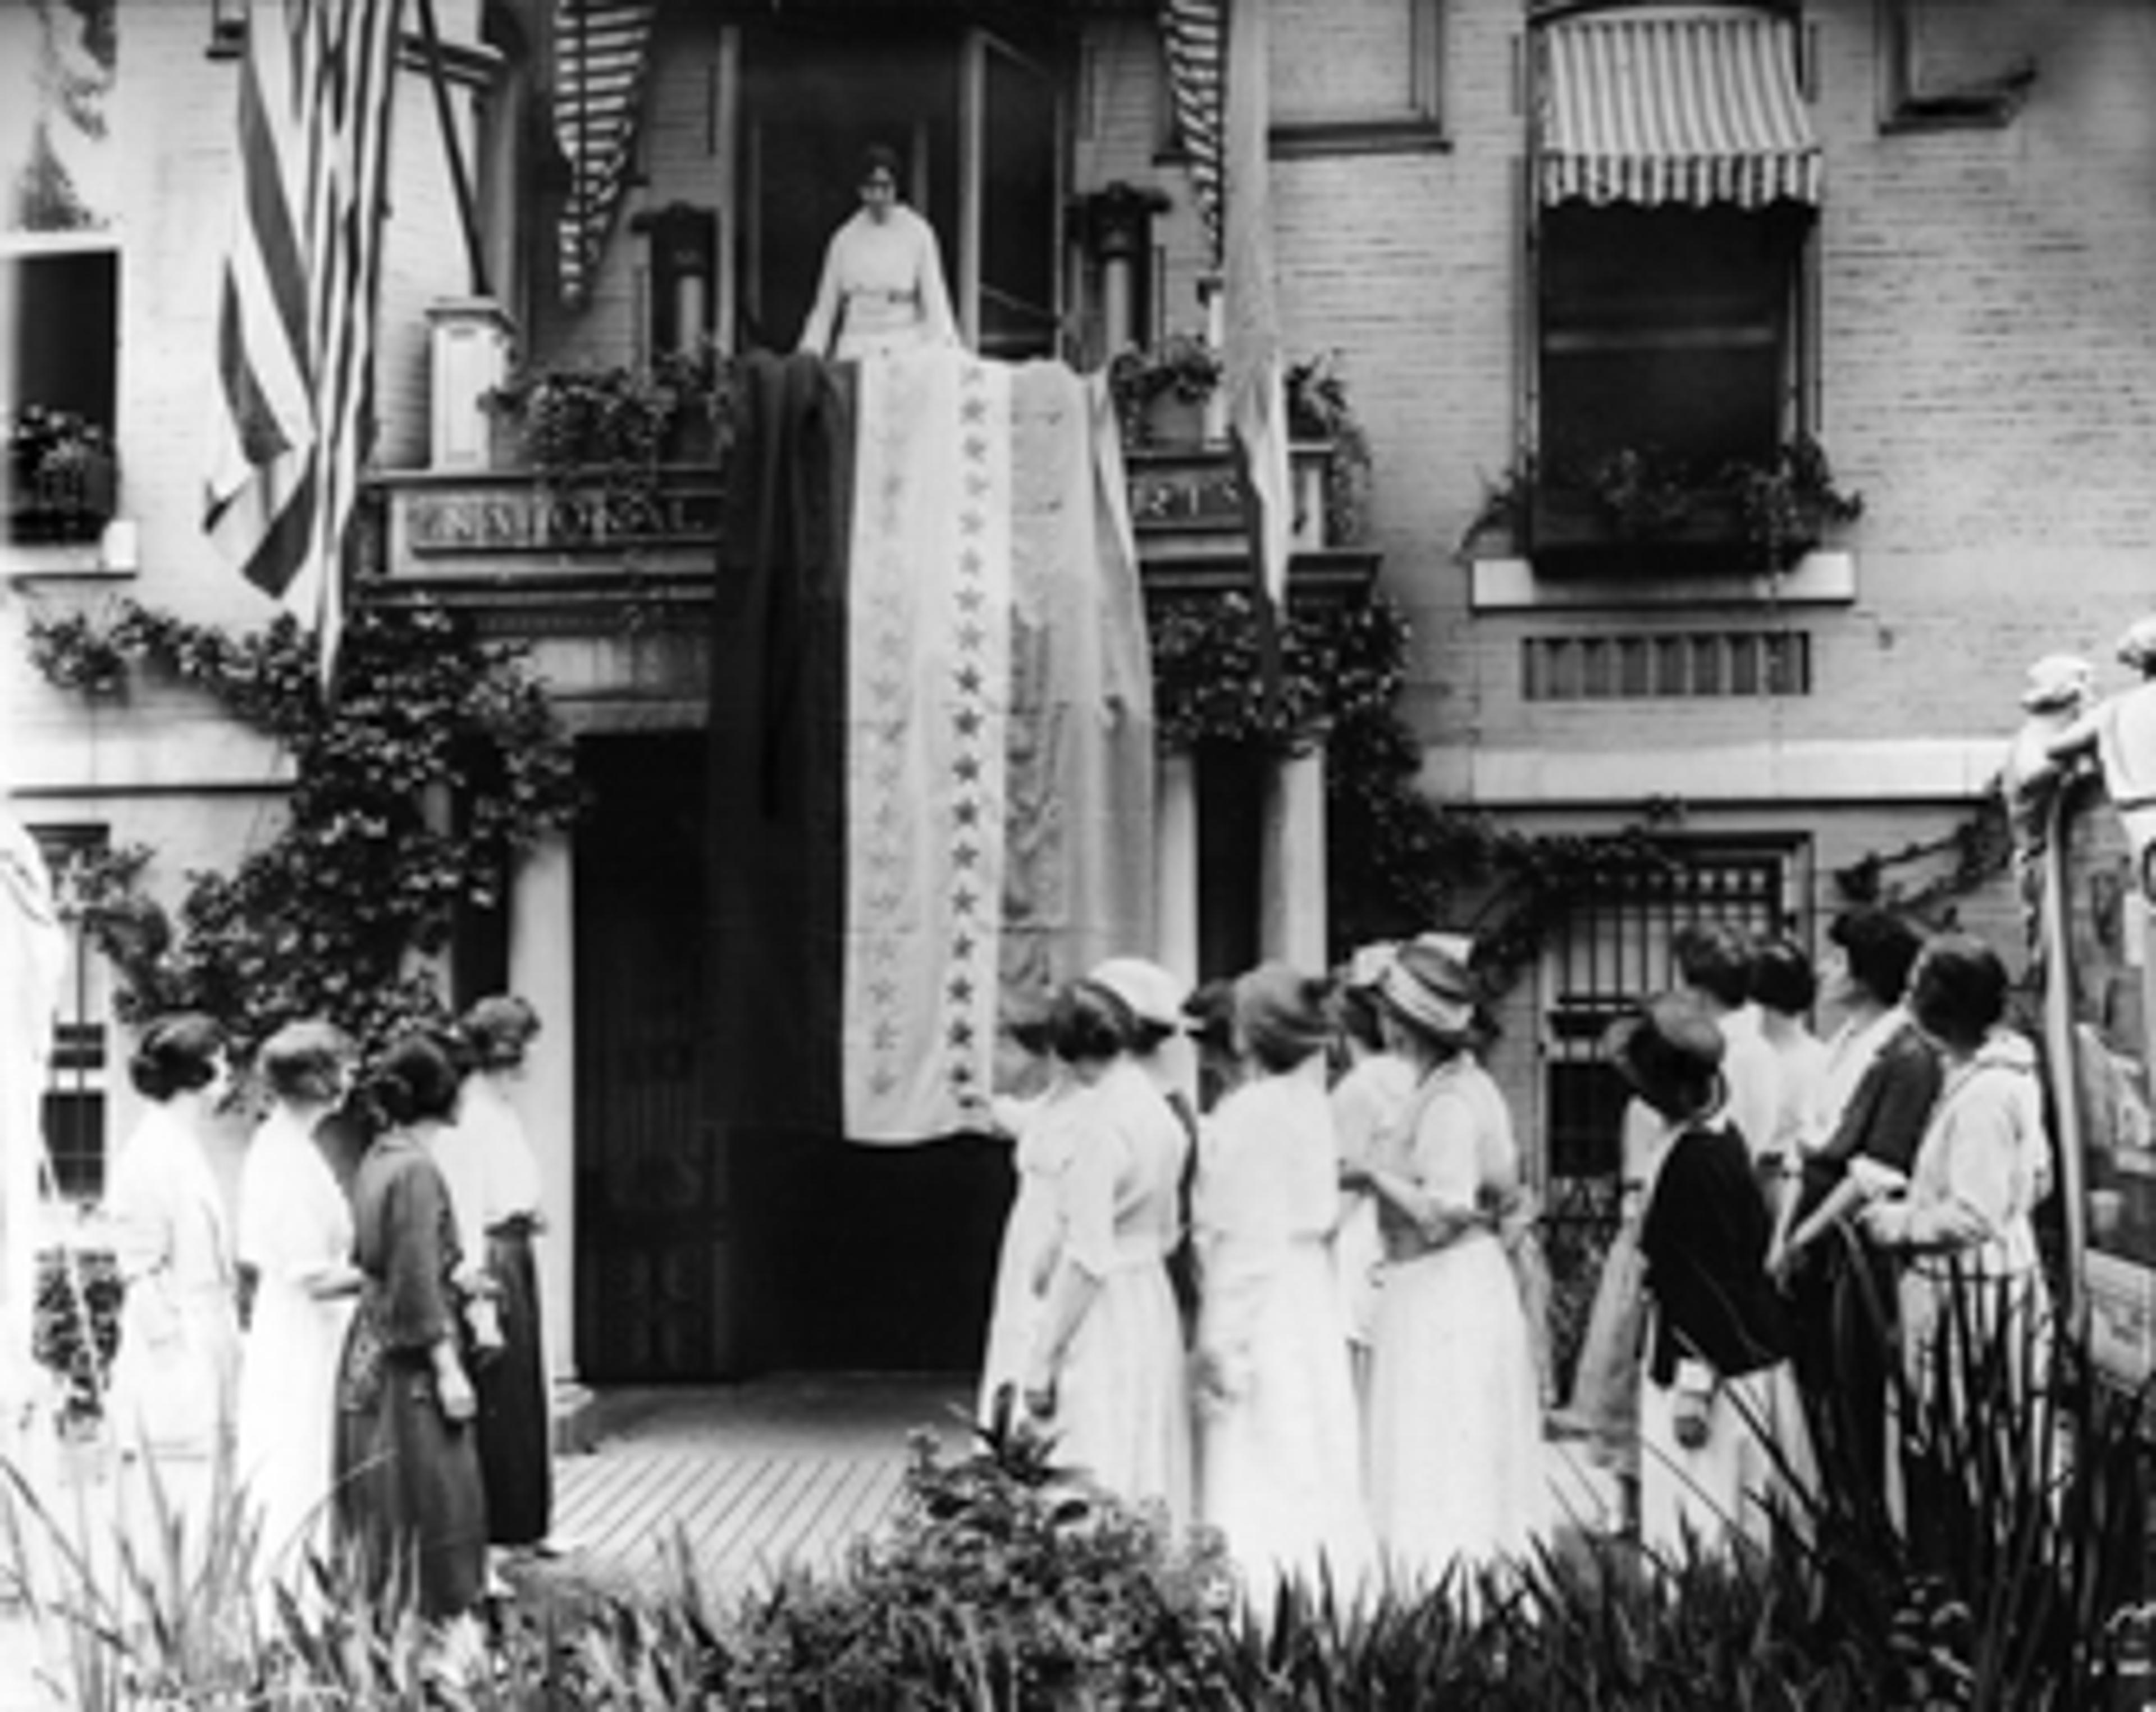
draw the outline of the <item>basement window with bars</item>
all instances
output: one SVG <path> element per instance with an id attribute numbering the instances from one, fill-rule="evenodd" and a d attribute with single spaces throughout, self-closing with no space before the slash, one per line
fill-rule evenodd
<path id="1" fill-rule="evenodd" d="M 108 1083 L 110 997 L 104 959 L 90 942 L 80 910 L 71 907 L 65 877 L 74 863 L 107 847 L 109 830 L 102 825 L 33 825 L 30 829 L 53 875 L 69 937 L 69 949 L 41 1108 L 54 1194 L 73 1201 L 95 1201 L 104 1191 L 108 1159 Z"/>
<path id="2" fill-rule="evenodd" d="M 1539 969 L 1546 1171 L 1556 1200 L 1567 1201 L 1567 1182 L 1613 1180 L 1619 1168 L 1619 1119 L 1626 1095 L 1621 1079 L 1608 1062 L 1601 1045 L 1609 1026 L 1640 1000 L 1673 985 L 1676 975 L 1671 943 L 1680 929 L 1694 923 L 1725 925 L 1756 938 L 1788 933 L 1804 943 L 1809 932 L 1791 906 L 1809 895 L 1810 850 L 1806 840 L 1760 839 L 1709 843 L 1671 841 L 1661 848 L 1667 865 L 1615 869 L 1604 886 L 1573 901 L 1545 947 Z"/>
<path id="3" fill-rule="evenodd" d="M 1804 630 L 1738 630 L 1658 634 L 1532 635 L 1522 640 L 1522 695 L 1529 702 L 1770 697 L 1808 696 L 1811 689 L 1811 637 Z"/>

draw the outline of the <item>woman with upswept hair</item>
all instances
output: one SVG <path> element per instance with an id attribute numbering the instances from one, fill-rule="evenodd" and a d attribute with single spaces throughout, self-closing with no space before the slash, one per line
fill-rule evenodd
<path id="1" fill-rule="evenodd" d="M 456 1283 L 462 1260 L 448 1185 L 428 1152 L 432 1133 L 454 1116 L 458 1076 L 445 1050 L 427 1034 L 410 1033 L 393 1042 L 371 1071 L 365 1087 L 383 1124 L 361 1159 L 352 1185 L 355 1261 L 362 1276 L 359 1303 L 339 1369 L 336 1461 L 339 1538 L 356 1551 L 369 1590 L 377 1598 L 410 1590 L 428 1619 L 456 1618 L 475 1608 L 484 1593 L 487 1529 L 475 1421 L 479 1404 L 468 1369 L 465 1325 Z"/>

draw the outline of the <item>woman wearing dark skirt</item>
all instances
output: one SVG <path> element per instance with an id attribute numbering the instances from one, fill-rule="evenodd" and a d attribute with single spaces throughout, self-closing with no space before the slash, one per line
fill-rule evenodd
<path id="1" fill-rule="evenodd" d="M 552 1517 L 551 1415 L 533 1238 L 542 1229 L 538 1165 L 510 1092 L 521 1072 L 528 1044 L 539 1031 L 538 1018 L 527 1001 L 508 995 L 479 1000 L 463 1019 L 463 1032 L 473 1061 L 457 1113 L 458 1144 L 474 1160 L 480 1181 L 480 1259 L 499 1324 L 499 1351 L 475 1364 L 479 1446 L 491 1544 L 511 1549 L 541 1548 L 547 1543 Z"/>
<path id="2" fill-rule="evenodd" d="M 484 1591 L 486 1522 L 474 1417 L 478 1406 L 464 1356 L 462 1318 L 454 1282 L 461 1260 L 448 1188 L 426 1149 L 430 1132 L 449 1121 L 457 1105 L 457 1077 L 443 1048 L 424 1036 L 408 1035 L 391 1045 L 371 1078 L 371 1094 L 388 1126 L 360 1159 L 352 1185 L 355 1262 L 362 1274 L 360 1300 L 339 1370 L 336 1459 L 338 1533 L 377 1596 L 410 1589 L 424 1617 L 443 1621 L 472 1611 Z"/>

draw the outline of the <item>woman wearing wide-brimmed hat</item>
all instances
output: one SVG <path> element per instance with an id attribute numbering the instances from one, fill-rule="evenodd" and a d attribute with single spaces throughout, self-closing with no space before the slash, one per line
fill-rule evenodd
<path id="1" fill-rule="evenodd" d="M 1640 1533 L 1649 1545 L 1677 1550 L 1690 1538 L 1713 1548 L 1736 1536 L 1765 1541 L 1770 1501 L 1786 1473 L 1807 1466 L 1800 1410 L 1787 1357 L 1791 1340 L 1784 1305 L 1765 1269 L 1774 1221 L 1745 1140 L 1724 1116 L 1723 1035 L 1712 1015 L 1686 994 L 1671 994 L 1650 1001 L 1612 1031 L 1607 1050 L 1640 1101 L 1665 1125 L 1670 1139 L 1641 1220 L 1639 1240 L 1650 1308 L 1640 1404 Z"/>
<path id="2" fill-rule="evenodd" d="M 1473 1571 L 1527 1552 L 1543 1525 L 1547 1504 L 1538 1375 L 1527 1316 L 1499 1227 L 1519 1188 L 1518 1153 L 1502 1093 L 1473 1057 L 1480 1033 L 1472 976 L 1457 958 L 1424 941 L 1402 947 L 1378 986 L 1388 1041 L 1415 1067 L 1415 1092 L 1362 1166 L 1343 1169 L 1343 1183 L 1374 1194 L 1387 1258 L 1375 1315 L 1368 1431 L 1369 1500 L 1378 1545 L 1390 1573 L 1409 1583 L 1428 1581 L 1455 1565 Z"/>
<path id="3" fill-rule="evenodd" d="M 1245 1072 L 1211 1113 L 1202 1143 L 1194 1206 L 1204 1288 L 1199 1327 L 1197 1374 L 1203 1519 L 1219 1529 L 1255 1605 L 1265 1609 L 1281 1578 L 1301 1576 L 1314 1586 L 1322 1573 L 1344 1591 L 1367 1572 L 1373 1554 L 1362 1498 L 1358 1422 L 1343 1315 L 1328 1247 L 1340 1213 L 1340 1154 L 1324 1081 L 1325 1052 L 1333 1033 L 1329 982 L 1273 961 L 1234 982 L 1233 1033 Z"/>

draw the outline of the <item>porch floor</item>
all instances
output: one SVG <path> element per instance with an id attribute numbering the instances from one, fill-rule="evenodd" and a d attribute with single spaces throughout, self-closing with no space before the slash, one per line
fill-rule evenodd
<path id="1" fill-rule="evenodd" d="M 762 1583 L 789 1565 L 824 1572 L 838 1566 L 853 1544 L 886 1524 L 901 1488 L 913 1434 L 929 1432 L 947 1456 L 967 1449 L 971 1375 L 783 1375 L 720 1388 L 613 1391 L 598 1395 L 578 1427 L 577 1438 L 593 1447 L 556 1458 L 555 1532 L 568 1550 L 521 1571 L 546 1581 L 613 1587 L 665 1586 L 685 1551 L 705 1591 L 719 1596 Z"/>

